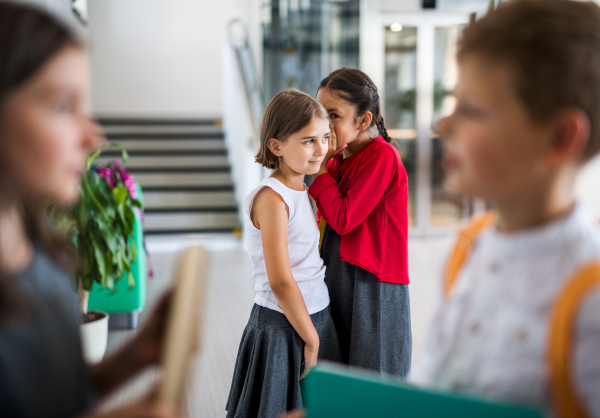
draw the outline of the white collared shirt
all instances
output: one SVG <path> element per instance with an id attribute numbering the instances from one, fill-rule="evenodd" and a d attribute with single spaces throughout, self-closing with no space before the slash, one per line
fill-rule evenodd
<path id="1" fill-rule="evenodd" d="M 536 406 L 550 416 L 556 416 L 549 387 L 546 347 L 550 311 L 560 290 L 578 268 L 593 260 L 600 260 L 600 230 L 597 222 L 580 203 L 568 216 L 538 228 L 511 234 L 501 233 L 493 226 L 482 231 L 458 277 L 451 295 L 443 300 L 430 329 L 423 359 L 413 369 L 410 379 L 415 384 L 501 401 Z M 578 315 L 575 333 L 575 365 L 576 388 L 584 404 L 593 416 L 600 417 L 600 289 L 594 289 L 585 300 Z"/>

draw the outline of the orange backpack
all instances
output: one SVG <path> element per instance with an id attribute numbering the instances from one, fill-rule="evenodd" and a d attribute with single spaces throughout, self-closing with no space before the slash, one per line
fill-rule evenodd
<path id="1" fill-rule="evenodd" d="M 570 374 L 573 369 L 573 346 L 572 342 L 577 315 L 581 304 L 588 293 L 600 284 L 600 261 L 594 261 L 577 270 L 566 283 L 556 299 L 551 313 L 546 352 L 549 371 L 551 391 L 560 417 L 579 418 L 587 418 L 588 414 L 574 388 L 573 376 Z M 481 231 L 495 221 L 496 216 L 490 212 L 476 218 L 460 232 L 448 262 L 444 284 L 444 293 L 448 298 L 453 288 L 457 277 Z"/>

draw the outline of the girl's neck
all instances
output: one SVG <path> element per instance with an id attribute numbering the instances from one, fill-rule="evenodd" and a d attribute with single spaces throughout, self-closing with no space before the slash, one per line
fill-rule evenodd
<path id="1" fill-rule="evenodd" d="M 569 214 L 575 207 L 576 199 L 573 193 L 573 188 L 575 176 L 559 176 L 548 184 L 544 185 L 538 185 L 523 193 L 516 194 L 505 200 L 495 202 L 498 214 L 498 230 L 509 233 L 520 231 L 540 226 Z"/>
<path id="2" fill-rule="evenodd" d="M 291 169 L 282 161 L 279 167 L 274 170 L 270 177 L 277 179 L 287 187 L 293 190 L 300 191 L 304 191 L 304 179 L 305 175 L 301 173 L 296 173 Z"/>
<path id="3" fill-rule="evenodd" d="M 31 261 L 33 257 L 33 246 L 28 237 L 24 225 L 23 218 L 17 205 L 10 205 L 5 207 L 0 207 L 0 268 L 9 272 L 16 272 L 26 267 Z"/>
<path id="4" fill-rule="evenodd" d="M 359 134 L 358 137 L 347 144 L 347 148 L 344 149 L 342 153 L 344 159 L 348 158 L 356 154 L 370 143 L 375 137 L 369 132 L 369 128 Z"/>

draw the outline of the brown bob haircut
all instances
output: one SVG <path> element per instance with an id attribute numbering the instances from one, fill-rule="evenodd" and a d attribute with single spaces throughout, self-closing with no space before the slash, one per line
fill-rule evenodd
<path id="1" fill-rule="evenodd" d="M 273 138 L 283 142 L 287 140 L 291 135 L 299 131 L 308 125 L 316 117 L 328 120 L 327 113 L 325 109 L 314 98 L 307 94 L 296 89 L 289 89 L 280 92 L 271 100 L 265 111 L 261 124 L 259 142 L 259 150 L 255 157 L 255 161 L 265 167 L 271 169 L 279 168 L 279 158 L 272 153 L 268 147 L 268 142 Z"/>
<path id="2" fill-rule="evenodd" d="M 546 122 L 559 111 L 568 108 L 578 108 L 587 114 L 591 126 L 589 142 L 582 156 L 582 161 L 587 161 L 600 150 L 600 7 L 590 1 L 554 0 L 510 0 L 503 3 L 495 10 L 466 28 L 460 41 L 457 56 L 459 61 L 468 56 L 475 55 L 506 66 L 512 73 L 515 91 L 528 110 L 533 121 Z"/>

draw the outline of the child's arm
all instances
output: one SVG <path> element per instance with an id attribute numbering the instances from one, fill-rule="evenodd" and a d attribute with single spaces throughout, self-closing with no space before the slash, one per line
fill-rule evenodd
<path id="1" fill-rule="evenodd" d="M 256 196 L 252 207 L 251 218 L 255 226 L 261 230 L 262 244 L 267 274 L 271 288 L 284 314 L 306 345 L 304 350 L 305 362 L 305 368 L 308 369 L 316 365 L 319 346 L 319 337 L 310 317 L 300 290 L 292 274 L 288 250 L 288 208 L 279 194 L 266 186 Z"/>
<path id="2" fill-rule="evenodd" d="M 316 202 L 322 216 L 331 227 L 340 235 L 345 235 L 358 227 L 375 208 L 382 199 L 396 175 L 402 175 L 396 168 L 397 164 L 396 157 L 391 149 L 381 147 L 379 152 L 374 152 L 364 155 L 361 160 L 361 172 L 354 177 L 345 197 L 341 194 L 333 177 L 324 173 L 318 176 L 310 187 L 309 192 Z"/>

